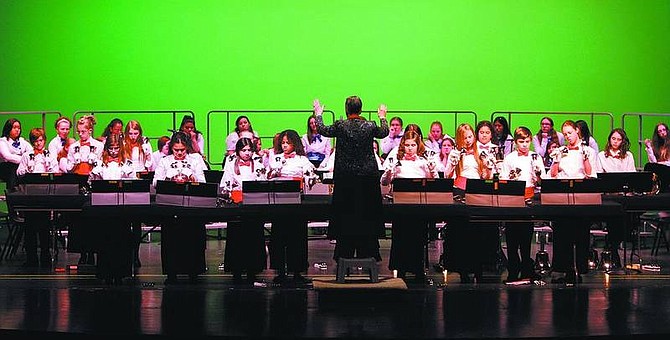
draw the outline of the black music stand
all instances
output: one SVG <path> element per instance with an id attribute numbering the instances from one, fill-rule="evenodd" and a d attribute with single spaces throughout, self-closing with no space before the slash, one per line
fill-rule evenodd
<path id="1" fill-rule="evenodd" d="M 95 180 L 91 182 L 91 205 L 150 205 L 150 193 L 151 181 L 147 180 Z"/>
<path id="2" fill-rule="evenodd" d="M 643 172 L 615 172 L 599 173 L 598 176 L 602 183 L 602 192 L 607 193 L 613 193 L 627 195 L 639 195 L 653 191 L 653 172 L 641 171 Z"/>
<path id="3" fill-rule="evenodd" d="M 594 178 L 586 179 L 543 179 L 542 181 L 540 197 L 542 205 L 598 205 L 602 204 L 602 181 Z"/>
<path id="4" fill-rule="evenodd" d="M 222 176 L 223 176 L 223 171 L 219 170 L 204 170 L 204 172 L 205 178 L 207 183 L 213 183 L 220 184 Z"/>
<path id="5" fill-rule="evenodd" d="M 522 207 L 526 206 L 526 201 L 524 197 L 526 182 L 524 181 L 501 180 L 493 179 L 489 180 L 475 179 L 468 179 L 465 192 L 465 201 L 466 205 L 497 207 Z"/>
<path id="6" fill-rule="evenodd" d="M 243 204 L 297 204 L 301 203 L 300 193 L 301 189 L 301 182 L 296 180 L 270 180 L 268 181 L 244 181 L 242 186 L 243 198 Z"/>
<path id="7" fill-rule="evenodd" d="M 393 204 L 453 204 L 453 179 L 434 178 L 432 179 L 410 178 L 396 178 L 392 181 L 393 195 Z"/>
<path id="8" fill-rule="evenodd" d="M 216 207 L 219 188 L 218 184 L 212 183 L 189 182 L 181 183 L 169 181 L 164 181 L 158 180 L 156 186 L 156 204 L 192 207 Z"/>

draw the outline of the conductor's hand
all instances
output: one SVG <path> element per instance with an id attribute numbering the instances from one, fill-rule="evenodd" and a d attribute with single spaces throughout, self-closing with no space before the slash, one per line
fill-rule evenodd
<path id="1" fill-rule="evenodd" d="M 385 119 L 386 117 L 387 108 L 386 105 L 382 104 L 381 104 L 378 109 L 378 115 L 379 119 Z"/>
<path id="2" fill-rule="evenodd" d="M 317 98 L 313 101 L 313 105 L 314 113 L 316 116 L 320 116 L 323 114 L 324 108 L 326 106 L 322 106 Z"/>

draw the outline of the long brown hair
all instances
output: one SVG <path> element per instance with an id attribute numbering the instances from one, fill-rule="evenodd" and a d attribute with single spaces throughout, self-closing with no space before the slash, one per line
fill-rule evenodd
<path id="1" fill-rule="evenodd" d="M 610 133 L 607 139 L 607 143 L 605 149 L 608 152 L 605 152 L 605 157 L 610 157 L 610 156 L 621 159 L 625 159 L 630 148 L 630 141 L 625 131 L 621 128 L 614 128 Z M 622 142 L 619 148 L 619 156 L 612 156 L 609 151 L 612 150 L 611 138 L 614 133 L 618 133 L 622 138 Z"/>
<path id="2" fill-rule="evenodd" d="M 463 150 L 468 150 L 466 143 L 465 136 L 468 131 L 472 133 L 474 138 L 472 146 L 474 153 L 475 158 L 478 164 L 478 171 L 481 177 L 487 173 L 487 168 L 483 161 L 479 156 L 479 152 L 477 146 L 475 132 L 471 125 L 467 123 L 463 123 L 458 126 L 456 133 L 456 143 L 455 148 L 460 151 Z M 459 176 L 463 169 L 463 162 L 459 162 L 458 166 L 456 168 L 456 175 Z"/>
<path id="3" fill-rule="evenodd" d="M 400 145 L 398 149 L 397 158 L 399 160 L 404 159 L 405 154 L 404 143 L 407 140 L 414 140 L 417 144 L 417 149 L 416 156 L 424 155 L 425 151 L 425 146 L 422 139 L 421 135 L 417 132 L 413 130 L 409 130 L 403 134 L 403 136 L 400 142 Z"/>

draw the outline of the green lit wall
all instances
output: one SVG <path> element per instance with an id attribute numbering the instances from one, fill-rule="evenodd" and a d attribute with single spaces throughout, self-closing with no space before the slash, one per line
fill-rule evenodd
<path id="1" fill-rule="evenodd" d="M 670 2 L 666 0 L 598 1 L 577 0 L 363 1 L 301 1 L 273 0 L 269 1 L 69 0 L 4 0 L 0 2 L 0 111 L 35 110 L 57 110 L 70 117 L 77 110 L 184 109 L 195 111 L 199 129 L 204 130 L 207 112 L 216 109 L 310 109 L 312 99 L 319 98 L 340 117 L 345 96 L 355 94 L 362 97 L 366 110 L 385 102 L 390 109 L 473 110 L 480 119 L 488 119 L 494 110 L 612 112 L 618 127 L 623 112 L 670 112 Z M 265 136 L 270 136 L 280 127 L 291 126 L 303 133 L 306 119 L 301 115 L 276 116 L 252 119 L 253 126 Z M 219 125 L 209 132 L 213 154 L 219 154 L 226 131 Z M 150 134 L 164 134 L 165 120 L 143 117 L 141 121 Z M 594 127 L 601 145 L 608 131 Z M 538 127 L 539 116 L 526 123 L 535 131 Z M 103 118 L 96 130 L 97 135 L 109 118 Z M 428 129 L 426 116 L 417 120 Z"/>

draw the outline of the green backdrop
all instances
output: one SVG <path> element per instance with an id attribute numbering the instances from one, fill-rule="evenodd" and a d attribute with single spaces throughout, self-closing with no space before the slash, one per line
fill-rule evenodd
<path id="1" fill-rule="evenodd" d="M 71 0 L 1 0 L 0 7 L 0 111 L 57 110 L 70 117 L 78 110 L 126 110 L 181 109 L 194 111 L 199 128 L 208 134 L 213 162 L 220 159 L 226 124 L 216 123 L 206 130 L 207 112 L 218 109 L 310 109 L 313 98 L 318 98 L 339 117 L 343 114 L 343 101 L 353 93 L 362 97 L 365 109 L 373 110 L 382 102 L 392 110 L 472 110 L 482 119 L 489 119 L 493 111 L 592 111 L 613 113 L 615 126 L 619 126 L 624 112 L 670 112 L 670 0 L 595 1 L 577 0 L 364 1 L 274 0 L 267 1 Z M 304 133 L 306 114 L 275 114 L 254 117 L 251 124 L 266 137 L 287 126 Z M 144 116 L 138 118 L 150 136 L 166 134 L 168 120 Z M 404 121 L 420 123 L 425 133 L 433 116 L 416 115 Z M 524 120 L 514 119 L 512 125 L 527 124 L 534 131 L 539 128 L 539 115 Z M 596 124 L 593 128 L 599 143 L 603 146 L 609 129 Z M 670 119 L 663 117 L 642 122 L 648 138 L 656 121 Z M 96 136 L 112 117 L 99 116 Z M 36 123 L 25 117 L 23 132 Z M 567 117 L 554 117 L 558 124 Z"/>

